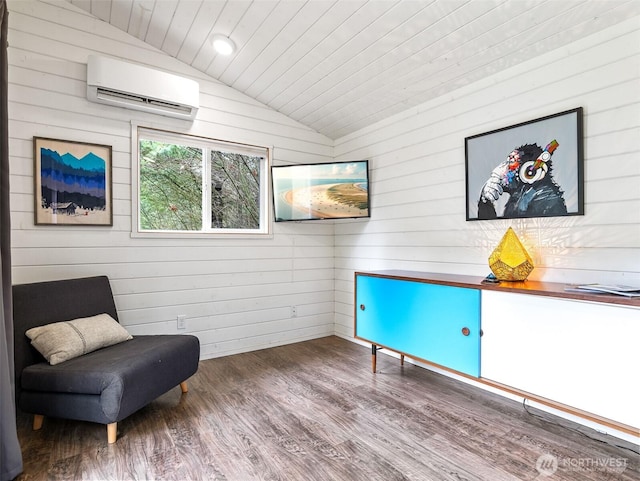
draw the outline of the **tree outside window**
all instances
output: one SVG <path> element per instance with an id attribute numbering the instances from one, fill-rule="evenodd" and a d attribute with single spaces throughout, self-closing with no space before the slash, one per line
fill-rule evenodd
<path id="1" fill-rule="evenodd" d="M 267 223 L 266 180 L 268 149 L 240 144 L 234 144 L 200 138 L 139 128 L 138 145 L 138 223 L 140 232 L 244 232 L 267 233 Z"/>

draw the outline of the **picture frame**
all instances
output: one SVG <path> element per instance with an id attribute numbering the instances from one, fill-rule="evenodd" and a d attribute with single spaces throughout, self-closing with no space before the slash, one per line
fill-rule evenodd
<path id="1" fill-rule="evenodd" d="M 112 190 L 112 146 L 40 137 L 33 137 L 34 157 L 34 218 L 36 225 L 72 225 L 113 226 Z"/>
<path id="2" fill-rule="evenodd" d="M 481 220 L 584 215 L 583 172 L 583 109 L 580 107 L 465 138 L 466 221 Z"/>
<path id="3" fill-rule="evenodd" d="M 370 218 L 369 171 L 369 160 L 364 160 L 282 165 L 271 167 L 271 181 L 275 222 L 295 222 L 313 220 Z"/>

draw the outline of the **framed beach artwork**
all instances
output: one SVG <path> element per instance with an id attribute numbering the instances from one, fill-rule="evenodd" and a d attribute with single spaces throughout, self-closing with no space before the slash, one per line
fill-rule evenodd
<path id="1" fill-rule="evenodd" d="M 466 138 L 465 143 L 466 187 L 466 220 L 503 219 L 584 215 L 583 180 L 583 135 L 582 108 L 577 108 Z"/>
<path id="2" fill-rule="evenodd" d="M 38 137 L 34 137 L 35 224 L 40 225 L 90 225 L 111 226 L 113 222 L 112 193 L 112 146 Z"/>
<path id="3" fill-rule="evenodd" d="M 324 163 L 272 166 L 271 172 L 275 222 L 312 220 L 358 218 L 366 218 L 370 216 L 368 170 L 368 160 L 343 161 Z"/>

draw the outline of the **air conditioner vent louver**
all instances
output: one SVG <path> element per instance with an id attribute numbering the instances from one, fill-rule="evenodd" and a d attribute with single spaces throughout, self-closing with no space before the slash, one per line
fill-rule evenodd
<path id="1" fill-rule="evenodd" d="M 154 113 L 172 117 L 194 120 L 199 106 L 199 86 L 197 82 L 171 74 L 124 62 L 104 57 L 90 56 L 88 61 L 87 74 L 87 99 L 94 102 Z"/>
<path id="2" fill-rule="evenodd" d="M 138 103 L 142 105 L 150 106 L 154 106 L 188 115 L 191 113 L 191 108 L 179 104 L 161 101 L 131 94 L 116 91 L 108 89 L 97 88 L 97 99 L 105 101 L 119 102 L 123 104 L 127 104 L 130 102 Z"/>

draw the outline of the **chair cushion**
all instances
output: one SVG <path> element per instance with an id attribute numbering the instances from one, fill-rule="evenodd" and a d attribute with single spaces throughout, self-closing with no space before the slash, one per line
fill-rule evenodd
<path id="1" fill-rule="evenodd" d="M 52 366 L 102 348 L 132 339 L 131 335 L 115 320 L 108 314 L 104 313 L 95 316 L 54 323 L 32 328 L 26 331 L 26 335 L 31 339 L 31 343 L 47 360 Z"/>

